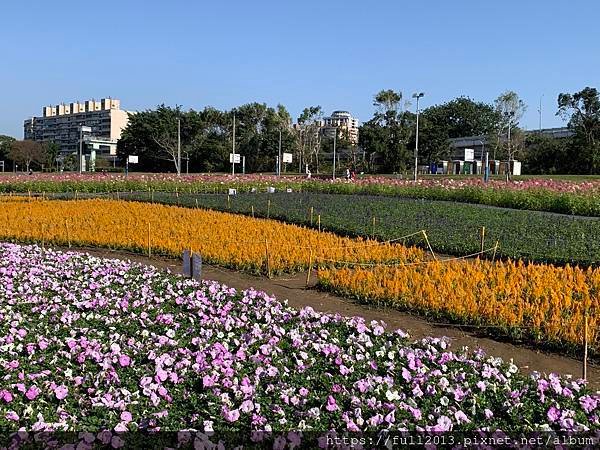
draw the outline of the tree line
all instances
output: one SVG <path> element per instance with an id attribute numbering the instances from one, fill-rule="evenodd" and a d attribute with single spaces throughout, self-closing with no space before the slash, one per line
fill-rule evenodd
<path id="1" fill-rule="evenodd" d="M 122 166 L 128 155 L 140 156 L 136 169 L 141 171 L 222 172 L 231 170 L 229 155 L 233 149 L 244 158 L 246 172 L 274 172 L 280 143 L 283 152 L 294 154 L 294 160 L 286 171 L 301 172 L 308 166 L 313 173 L 330 173 L 334 141 L 322 133 L 323 109 L 319 106 L 307 106 L 292 127 L 292 117 L 283 105 L 272 107 L 262 103 L 250 103 L 225 111 L 208 106 L 199 111 L 163 105 L 130 115 L 129 122 L 118 143 L 118 154 Z M 419 110 L 419 164 L 425 165 L 451 159 L 453 151 L 450 139 L 471 136 L 482 136 L 491 159 L 509 160 L 517 159 L 523 162 L 523 172 L 533 174 L 600 174 L 600 94 L 595 88 L 587 87 L 576 93 L 561 93 L 557 99 L 557 115 L 564 119 L 571 132 L 570 136 L 558 139 L 536 132 L 526 133 L 519 124 L 527 106 L 514 91 L 507 91 L 498 96 L 493 103 L 480 102 L 467 97 L 460 97 Z M 358 143 L 353 143 L 346 132 L 339 130 L 335 144 L 342 171 L 346 166 L 361 171 L 388 173 L 409 171 L 413 169 L 417 116 L 411 103 L 401 92 L 388 89 L 375 94 L 373 100 L 374 112 L 372 117 L 360 126 Z M 58 145 L 48 142 L 18 141 L 7 136 L 0 136 L 0 160 L 10 161 L 25 169 L 54 166 L 58 152 Z M 178 142 L 181 142 L 181 163 L 177 156 Z"/>

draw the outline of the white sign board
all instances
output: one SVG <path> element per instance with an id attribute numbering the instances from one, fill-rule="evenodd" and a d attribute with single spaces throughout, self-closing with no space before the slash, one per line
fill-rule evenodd
<path id="1" fill-rule="evenodd" d="M 138 161 L 139 157 L 136 155 L 129 155 L 128 158 L 128 162 L 131 164 L 136 164 L 140 161 Z"/>
<path id="2" fill-rule="evenodd" d="M 231 153 L 229 154 L 230 158 L 230 163 L 235 163 L 237 164 L 241 162 L 241 155 L 236 153 L 236 154 Z"/>
<path id="3" fill-rule="evenodd" d="M 292 161 L 292 154 L 290 153 L 283 153 L 283 159 L 282 157 L 283 163 L 291 163 Z"/>
<path id="4" fill-rule="evenodd" d="M 465 148 L 464 151 L 464 161 L 474 161 L 474 149 Z"/>
<path id="5" fill-rule="evenodd" d="M 80 129 L 81 132 L 84 133 L 91 133 L 92 129 L 91 127 L 87 126 L 81 126 Z"/>

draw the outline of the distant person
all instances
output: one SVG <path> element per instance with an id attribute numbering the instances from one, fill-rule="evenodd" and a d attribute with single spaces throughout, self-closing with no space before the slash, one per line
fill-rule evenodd
<path id="1" fill-rule="evenodd" d="M 354 169 L 351 172 L 351 179 L 352 181 L 356 180 L 356 173 Z"/>
<path id="2" fill-rule="evenodd" d="M 30 168 L 28 174 L 31 175 L 33 174 L 32 168 L 31 170 Z"/>
<path id="3" fill-rule="evenodd" d="M 346 179 L 349 181 L 351 177 L 351 173 L 349 168 L 346 168 Z"/>
<path id="4" fill-rule="evenodd" d="M 311 178 L 311 173 L 310 168 L 309 170 L 307 166 L 306 173 L 306 178 L 309 179 Z"/>

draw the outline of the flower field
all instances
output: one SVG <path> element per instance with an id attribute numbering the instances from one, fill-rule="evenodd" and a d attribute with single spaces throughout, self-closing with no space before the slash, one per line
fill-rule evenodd
<path id="1" fill-rule="evenodd" d="M 419 249 L 361 239 L 352 239 L 278 222 L 218 212 L 161 205 L 106 200 L 54 201 L 32 200 L 25 198 L 4 197 L 0 202 L 0 239 L 24 242 L 43 242 L 64 245 L 75 244 L 124 249 L 147 253 L 149 246 L 151 252 L 180 257 L 183 250 L 190 249 L 199 252 L 206 261 L 229 267 L 260 273 L 290 272 L 305 269 L 314 259 L 361 262 L 387 261 L 406 262 L 424 259 L 424 252 Z"/>
<path id="2" fill-rule="evenodd" d="M 432 262 L 422 265 L 389 267 L 338 269 L 321 269 L 318 274 L 319 282 L 325 288 L 372 303 L 387 303 L 399 308 L 420 312 L 426 316 L 447 318 L 456 322 L 495 326 L 509 336 L 562 347 L 582 348 L 586 311 L 588 318 L 588 340 L 592 352 L 600 352 L 600 269 L 586 269 L 529 264 L 518 262 L 491 262 L 477 259 L 473 261 Z"/>
<path id="3" fill-rule="evenodd" d="M 600 395 L 591 392 L 582 381 L 541 374 L 526 377 L 513 365 L 479 352 L 451 351 L 445 339 L 429 338 L 414 342 L 402 331 L 386 332 L 380 323 L 317 313 L 313 309 L 294 310 L 261 292 L 250 289 L 241 293 L 212 282 L 199 283 L 138 264 L 10 244 L 0 244 L 0 364 L 2 375 L 0 390 L 0 426 L 2 433 L 24 429 L 13 437 L 18 440 L 44 430 L 78 430 L 81 449 L 104 443 L 116 448 L 126 446 L 134 434 L 125 431 L 178 431 L 175 446 L 189 444 L 202 449 L 213 432 L 229 432 L 248 440 L 274 439 L 273 448 L 327 446 L 326 434 L 363 431 L 402 430 L 437 432 L 464 430 L 516 432 L 557 430 L 597 432 L 600 427 Z"/>
<path id="4" fill-rule="evenodd" d="M 600 216 L 600 180 L 577 181 L 557 180 L 541 178 L 524 178 L 508 183 L 496 180 L 485 184 L 478 178 L 429 178 L 420 180 L 416 185 L 409 180 L 379 176 L 363 177 L 349 184 L 345 179 L 331 180 L 310 180 L 297 176 L 292 176 L 281 179 L 275 176 L 251 175 L 240 176 L 220 175 L 193 175 L 177 177 L 171 174 L 130 175 L 88 174 L 40 174 L 29 176 L 0 175 L 0 192 L 76 192 L 157 191 L 200 193 L 226 192 L 228 188 L 235 188 L 242 192 L 249 191 L 253 188 L 264 192 L 268 186 L 274 186 L 279 190 L 290 188 L 296 191 L 325 193 L 379 195 L 399 197 L 472 203 L 518 209 L 537 210 L 586 216 Z"/>
<path id="5" fill-rule="evenodd" d="M 387 240 L 411 234 L 416 230 L 425 229 L 434 250 L 441 253 L 456 255 L 469 255 L 479 251 L 481 227 L 485 227 L 487 246 L 491 248 L 497 240 L 500 244 L 497 257 L 558 264 L 598 265 L 600 261 L 600 241 L 596 238 L 600 233 L 600 218 L 559 215 L 537 211 L 512 210 L 493 208 L 481 205 L 409 199 L 385 196 L 328 194 L 308 192 L 243 193 L 232 196 L 209 194 L 188 194 L 154 193 L 151 198 L 145 193 L 120 193 L 120 198 L 183 205 L 190 207 L 201 207 L 250 215 L 274 218 L 290 223 L 316 226 L 315 217 L 320 214 L 321 225 L 329 230 L 346 235 L 375 237 L 381 240 Z M 405 242 L 410 244 L 423 245 L 422 236 L 417 235 Z M 313 223 L 310 222 L 310 212 L 313 208 Z"/>

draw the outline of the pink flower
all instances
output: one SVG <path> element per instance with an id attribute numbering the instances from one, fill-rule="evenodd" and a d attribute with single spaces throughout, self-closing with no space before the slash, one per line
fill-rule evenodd
<path id="1" fill-rule="evenodd" d="M 123 411 L 120 416 L 120 417 L 123 422 L 128 423 L 132 421 L 132 415 L 131 413 L 127 411 Z"/>
<path id="2" fill-rule="evenodd" d="M 332 412 L 338 410 L 339 408 L 334 397 L 330 395 L 328 398 L 326 408 L 326 410 Z"/>
<path id="3" fill-rule="evenodd" d="M 19 417 L 17 413 L 13 411 L 8 411 L 5 416 L 5 418 L 9 420 L 18 421 L 19 419 Z"/>
<path id="4" fill-rule="evenodd" d="M 66 386 L 62 385 L 56 388 L 54 392 L 56 397 L 58 400 L 62 400 L 66 397 L 68 393 L 68 389 Z"/>
<path id="5" fill-rule="evenodd" d="M 1 390 L 0 393 L 0 399 L 4 400 L 6 403 L 10 403 L 13 399 L 13 397 L 12 393 L 6 390 Z"/>
<path id="6" fill-rule="evenodd" d="M 29 400 L 33 400 L 40 394 L 40 390 L 35 386 L 31 386 L 27 391 L 25 394 L 25 395 Z"/>
<path id="7" fill-rule="evenodd" d="M 131 358 L 127 355 L 123 354 L 119 356 L 119 364 L 122 366 L 120 367 L 125 367 L 129 366 L 131 362 Z"/>
<path id="8" fill-rule="evenodd" d="M 225 406 L 223 409 L 223 417 L 229 422 L 234 422 L 238 420 L 240 416 L 240 411 L 236 409 L 232 410 L 228 410 Z"/>

